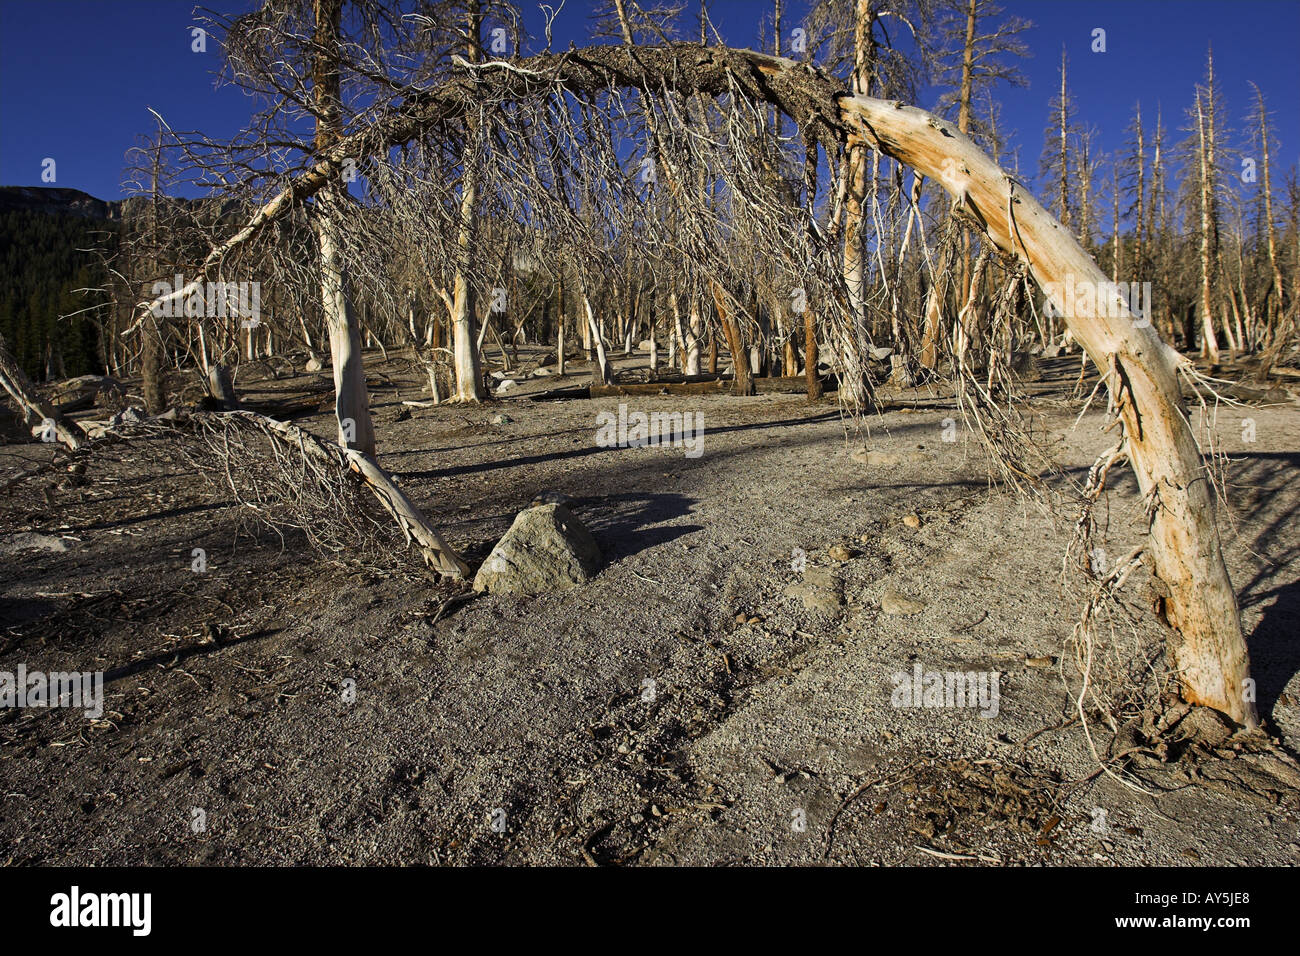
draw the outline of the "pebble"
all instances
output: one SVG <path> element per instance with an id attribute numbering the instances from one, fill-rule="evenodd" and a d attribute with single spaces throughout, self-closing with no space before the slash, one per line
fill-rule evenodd
<path id="1" fill-rule="evenodd" d="M 909 615 L 918 613 L 923 610 L 925 606 L 922 602 L 909 598 L 893 589 L 885 589 L 880 601 L 881 609 L 887 615 Z"/>

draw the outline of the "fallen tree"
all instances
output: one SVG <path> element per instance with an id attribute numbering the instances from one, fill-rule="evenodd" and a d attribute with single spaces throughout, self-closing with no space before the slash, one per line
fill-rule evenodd
<path id="1" fill-rule="evenodd" d="M 22 412 L 25 424 L 38 423 L 44 440 L 57 440 L 70 451 L 77 451 L 85 440 L 85 435 L 77 425 L 65 418 L 57 408 L 41 399 L 31 385 L 30 381 L 10 352 L 4 338 L 0 335 L 0 385 Z"/>
<path id="2" fill-rule="evenodd" d="M 246 410 L 229 412 L 193 413 L 190 417 L 197 426 L 210 429 L 234 427 L 258 431 L 270 439 L 334 469 L 352 473 L 374 496 L 382 507 L 401 529 L 408 543 L 415 547 L 429 567 L 450 578 L 468 579 L 470 568 L 431 525 L 410 499 L 394 482 L 389 474 L 369 455 L 358 449 L 328 443 L 293 425 Z"/>

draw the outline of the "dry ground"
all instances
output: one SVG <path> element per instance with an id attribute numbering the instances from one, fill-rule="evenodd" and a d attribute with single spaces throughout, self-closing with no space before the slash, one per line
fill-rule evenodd
<path id="1" fill-rule="evenodd" d="M 692 460 L 679 449 L 598 448 L 594 420 L 619 399 L 533 402 L 522 396 L 480 407 L 403 408 L 420 387 L 401 360 L 370 357 L 381 460 L 472 563 L 480 562 L 520 508 L 542 489 L 571 494 L 609 561 L 592 585 L 531 600 L 490 595 L 457 604 L 400 549 L 391 558 L 311 552 L 297 533 L 247 532 L 229 501 L 212 495 L 164 440 L 131 441 L 92 461 L 83 487 L 32 478 L 0 499 L 0 668 L 103 670 L 107 712 L 99 722 L 65 711 L 0 711 L 0 860 L 12 864 L 550 863 L 860 863 L 943 865 L 959 859 L 1042 864 L 1300 864 L 1300 822 L 1294 795 L 1236 793 L 1217 785 L 1216 761 L 1125 777 L 1144 794 L 1099 771 L 1070 696 L 1079 687 L 1069 640 L 1080 598 L 1061 586 L 1061 561 L 1073 520 L 989 489 L 982 455 L 965 430 L 944 441 L 952 404 L 919 392 L 857 431 L 830 400 L 813 405 L 797 394 L 625 398 L 632 410 L 694 411 L 704 418 L 704 454 Z M 1300 647 L 1298 643 L 1300 418 L 1291 399 L 1275 407 L 1219 410 L 1219 439 L 1233 459 L 1223 533 L 1250 643 L 1261 711 L 1285 748 L 1300 740 Z M 1078 359 L 1054 361 L 1034 406 L 1076 478 L 1108 443 L 1099 413 L 1068 399 Z M 1001 702 L 994 718 L 963 708 L 900 709 L 891 705 L 892 674 L 924 670 L 999 672 Z M 331 436 L 328 373 L 237 382 L 253 406 Z M 1160 668 L 1159 633 L 1137 580 L 1131 590 L 1135 619 L 1098 658 L 1098 680 L 1131 666 Z M 1126 476 L 1103 509 L 1102 547 L 1116 557 L 1140 540 L 1140 514 Z M 842 579 L 842 606 L 818 612 L 784 591 L 799 580 L 796 548 Z M 51 453 L 38 443 L 0 447 L 4 475 Z M 63 539 L 67 551 L 14 551 L 15 534 L 34 531 Z M 923 603 L 916 615 L 882 613 L 887 589 Z M 1117 751 L 1116 735 L 1092 712 L 1089 730 L 1100 753 Z M 192 548 L 206 549 L 207 572 L 191 571 Z M 873 465 L 850 457 L 860 445 L 879 453 Z M 1242 418 L 1255 420 L 1256 442 L 1243 442 Z M 851 549 L 848 562 L 828 557 L 836 544 Z"/>

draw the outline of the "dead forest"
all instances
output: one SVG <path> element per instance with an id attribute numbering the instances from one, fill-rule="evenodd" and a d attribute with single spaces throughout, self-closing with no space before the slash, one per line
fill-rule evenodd
<path id="1" fill-rule="evenodd" d="M 251 13 L 199 21 L 222 50 L 221 80 L 249 93 L 250 120 L 235 138 L 212 139 L 197 117 L 159 116 L 128 157 L 129 204 L 118 243 L 99 250 L 103 284 L 83 291 L 97 321 L 102 372 L 79 386 L 137 395 L 110 419 L 69 402 L 64 386 L 31 380 L 0 339 L 0 383 L 44 455 L 2 479 L 10 497 L 54 474 L 92 482 L 100 460 L 175 455 L 254 524 L 335 555 L 386 547 L 441 596 L 434 622 L 461 614 L 497 552 L 467 544 L 430 489 L 408 479 L 407 433 L 388 442 L 388 421 L 500 421 L 588 401 L 655 402 L 677 414 L 706 399 L 732 416 L 778 395 L 833 414 L 841 445 L 869 443 L 887 414 L 925 401 L 969 438 L 981 490 L 1064 529 L 1046 570 L 1068 629 L 1073 663 L 1062 725 L 1084 742 L 1097 775 L 1133 790 L 1125 769 L 1175 724 L 1202 742 L 1202 759 L 1231 746 L 1254 770 L 1233 779 L 1262 794 L 1300 781 L 1276 722 L 1260 710 L 1242 594 L 1224 538 L 1233 468 L 1208 420 L 1286 406 L 1300 369 L 1300 180 L 1281 160 L 1268 89 L 1228 103 L 1211 48 L 1182 108 L 1135 99 L 1122 150 L 1100 152 L 1098 122 L 1077 109 L 1066 52 L 1035 51 L 1060 63 L 1042 134 L 1008 139 L 998 96 L 1019 83 L 1029 24 L 988 0 L 816 0 L 794 14 L 779 0 L 756 3 L 752 45 L 728 46 L 710 22 L 709 4 L 661 5 L 631 0 L 542 5 L 542 30 L 528 33 L 522 5 L 494 0 L 265 0 Z M 333 377 L 323 427 L 260 403 L 269 382 L 313 373 Z M 1088 683 L 1116 631 L 1159 635 L 1152 658 L 1102 691 Z M 1052 377 L 1059 428 L 1093 415 L 1104 443 L 1070 458 L 1043 437 L 1043 376 Z M 1095 558 L 1117 497 L 1137 515 L 1141 530 L 1105 563 Z M 554 42 L 555 24 L 586 14 L 587 43 Z M 608 834 L 573 851 L 588 863 L 635 860 L 599 847 Z M 716 613 L 747 628 L 764 620 L 737 601 Z M 850 800 L 822 814 L 829 848 Z M 399 366 L 405 376 L 394 401 L 376 402 Z M 571 489 L 532 505 L 559 503 L 563 533 Z M 719 796 L 694 794 L 691 806 L 722 807 Z M 1134 720 L 1146 736 L 1123 745 Z M 659 581 L 653 563 L 635 576 Z"/>

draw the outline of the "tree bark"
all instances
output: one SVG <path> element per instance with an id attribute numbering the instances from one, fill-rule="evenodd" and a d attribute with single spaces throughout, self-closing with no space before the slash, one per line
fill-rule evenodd
<path id="1" fill-rule="evenodd" d="M 729 312 L 722 289 L 716 281 L 711 281 L 711 289 L 719 319 L 726 337 L 734 373 L 734 394 L 738 396 L 752 396 L 756 393 L 751 374 L 749 359 L 741 331 Z"/>
<path id="2" fill-rule="evenodd" d="M 335 407 L 340 445 L 375 456 L 376 444 L 363 363 L 359 325 L 348 293 L 346 272 L 338 226 L 330 209 L 339 177 L 335 174 L 321 191 L 315 226 L 319 244 L 322 302 L 330 341 L 336 397 Z M 342 9 L 342 0 L 315 0 L 316 50 L 313 66 L 315 95 L 318 112 L 315 143 L 318 150 L 327 151 L 339 138 L 341 83 L 338 64 Z"/>

